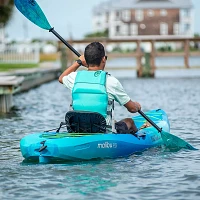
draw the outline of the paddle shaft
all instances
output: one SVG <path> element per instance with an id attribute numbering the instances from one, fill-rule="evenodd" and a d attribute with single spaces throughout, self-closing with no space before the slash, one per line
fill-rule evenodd
<path id="1" fill-rule="evenodd" d="M 82 55 L 76 51 L 68 42 L 55 31 L 54 28 L 52 28 L 48 31 L 51 32 L 65 44 L 69 49 L 79 57 Z"/>
<path id="2" fill-rule="evenodd" d="M 160 132 L 162 132 L 162 128 L 158 127 L 151 119 L 140 110 L 138 111 L 139 113 L 140 114 L 153 126 Z"/>

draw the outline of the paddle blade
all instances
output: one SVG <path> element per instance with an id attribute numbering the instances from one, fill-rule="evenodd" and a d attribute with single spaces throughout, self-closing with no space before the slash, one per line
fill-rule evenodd
<path id="1" fill-rule="evenodd" d="M 164 145 L 171 150 L 178 150 L 183 148 L 185 149 L 194 150 L 198 150 L 195 148 L 187 142 L 180 138 L 167 132 L 163 131 L 162 130 L 161 134 L 163 141 Z"/>
<path id="2" fill-rule="evenodd" d="M 51 29 L 51 27 L 46 17 L 40 7 L 35 0 L 15 0 L 15 5 L 20 12 L 27 18 L 32 22 L 38 26 L 44 29 L 49 30 Z"/>

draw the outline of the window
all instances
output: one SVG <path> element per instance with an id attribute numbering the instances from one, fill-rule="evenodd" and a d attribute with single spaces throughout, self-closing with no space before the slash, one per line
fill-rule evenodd
<path id="1" fill-rule="evenodd" d="M 138 25 L 134 23 L 132 23 L 130 27 L 131 36 L 132 35 L 138 35 Z"/>
<path id="2" fill-rule="evenodd" d="M 116 26 L 116 31 L 115 29 L 116 35 L 119 35 L 120 31 L 120 26 Z"/>
<path id="3" fill-rule="evenodd" d="M 190 31 L 190 24 L 186 23 L 188 24 L 184 24 L 184 32 L 186 32 Z"/>
<path id="4" fill-rule="evenodd" d="M 131 11 L 129 10 L 124 10 L 122 13 L 122 19 L 127 22 L 131 20 Z"/>
<path id="5" fill-rule="evenodd" d="M 136 22 L 137 21 L 143 21 L 144 17 L 144 13 L 143 10 L 136 10 L 135 15 Z"/>
<path id="6" fill-rule="evenodd" d="M 152 10 L 148 10 L 147 13 L 148 18 L 149 17 L 153 17 L 154 15 L 154 11 Z"/>
<path id="7" fill-rule="evenodd" d="M 168 35 L 168 24 L 166 23 L 161 23 L 160 26 L 160 35 Z"/>
<path id="8" fill-rule="evenodd" d="M 179 35 L 179 23 L 174 23 L 173 27 L 173 31 L 174 35 Z"/>
<path id="9" fill-rule="evenodd" d="M 184 9 L 183 12 L 183 16 L 185 17 L 189 17 L 190 15 L 190 10 L 188 9 Z"/>
<path id="10" fill-rule="evenodd" d="M 128 24 L 123 24 L 121 27 L 121 35 L 126 35 L 124 36 L 128 35 Z"/>
<path id="11" fill-rule="evenodd" d="M 164 17 L 165 16 L 167 16 L 168 12 L 167 14 L 167 10 L 163 9 L 160 11 L 160 15 Z"/>
<path id="12" fill-rule="evenodd" d="M 115 15 L 115 19 L 118 20 L 120 19 L 120 11 L 116 11 Z"/>

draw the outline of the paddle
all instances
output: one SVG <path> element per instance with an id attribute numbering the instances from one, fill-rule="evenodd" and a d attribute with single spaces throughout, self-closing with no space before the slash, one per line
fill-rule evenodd
<path id="1" fill-rule="evenodd" d="M 35 0 L 14 0 L 15 4 L 15 5 L 20 12 L 27 18 L 32 22 L 41 28 L 48 30 L 51 32 L 58 38 L 72 51 L 79 57 L 81 56 L 70 44 L 55 31 L 54 28 L 51 27 L 47 19 L 42 10 Z"/>
<path id="2" fill-rule="evenodd" d="M 151 119 L 140 110 L 138 112 L 153 126 L 159 131 L 157 132 L 160 132 L 164 145 L 168 148 L 172 150 L 174 149 L 178 150 L 182 148 L 188 149 L 191 150 L 198 150 L 191 145 L 182 139 L 176 136 L 162 130 L 162 128 L 158 127 Z"/>

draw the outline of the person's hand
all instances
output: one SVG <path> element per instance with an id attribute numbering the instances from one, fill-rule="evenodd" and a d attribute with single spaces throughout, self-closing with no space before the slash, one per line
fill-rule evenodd
<path id="1" fill-rule="evenodd" d="M 134 102 L 131 100 L 124 105 L 127 109 L 129 112 L 134 113 L 139 112 L 137 111 L 141 110 L 141 106 L 138 102 Z"/>
<path id="2" fill-rule="evenodd" d="M 138 111 L 141 110 L 141 106 L 138 102 L 134 102 L 136 110 Z"/>
<path id="3" fill-rule="evenodd" d="M 83 66 L 88 67 L 87 63 L 86 63 L 84 55 L 82 55 L 78 58 L 81 60 Z"/>

